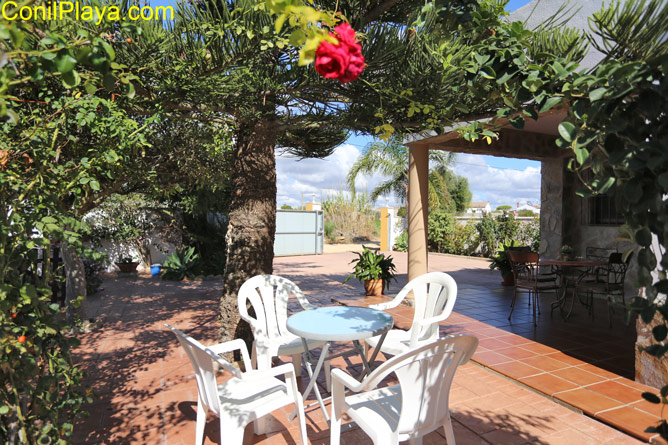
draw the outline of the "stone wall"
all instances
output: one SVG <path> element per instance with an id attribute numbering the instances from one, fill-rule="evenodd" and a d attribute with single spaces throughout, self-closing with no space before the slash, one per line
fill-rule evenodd
<path id="1" fill-rule="evenodd" d="M 649 324 L 645 324 L 639 317 L 636 321 L 637 336 L 635 359 L 635 367 L 636 381 L 657 388 L 661 388 L 668 383 L 668 357 L 664 356 L 661 360 L 647 354 L 638 350 L 638 346 L 646 347 L 656 343 L 654 340 L 651 332 L 654 327 L 660 323 L 658 313 L 654 320 Z"/>
<path id="2" fill-rule="evenodd" d="M 564 160 L 561 158 L 550 158 L 541 160 L 541 201 L 540 224 L 541 237 L 540 248 L 540 256 L 555 258 L 559 253 L 562 243 L 562 233 L 564 170 Z"/>

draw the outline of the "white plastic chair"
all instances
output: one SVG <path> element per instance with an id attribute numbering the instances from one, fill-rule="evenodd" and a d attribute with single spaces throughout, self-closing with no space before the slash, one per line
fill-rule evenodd
<path id="1" fill-rule="evenodd" d="M 301 376 L 301 366 L 304 347 L 301 338 L 289 332 L 286 325 L 288 316 L 288 302 L 290 295 L 294 295 L 304 310 L 316 309 L 314 305 L 310 304 L 302 292 L 295 283 L 283 277 L 272 275 L 258 275 L 247 280 L 241 287 L 238 293 L 238 305 L 241 318 L 250 324 L 254 337 L 252 356 L 253 367 L 257 365 L 257 369 L 266 369 L 271 367 L 272 356 L 291 356 L 296 375 Z M 323 346 L 325 341 L 307 340 L 309 350 Z M 330 388 L 330 375 L 329 362 L 325 362 L 325 367 L 327 387 Z M 249 314 L 247 308 L 247 301 L 251 304 L 255 313 L 255 318 Z"/>
<path id="2" fill-rule="evenodd" d="M 250 423 L 281 407 L 294 403 L 297 409 L 300 428 L 301 444 L 307 444 L 303 399 L 298 390 L 293 367 L 288 364 L 265 370 L 248 369 L 243 373 L 220 356 L 221 354 L 239 350 L 245 364 L 249 364 L 250 360 L 245 342 L 239 339 L 207 347 L 170 325 L 166 325 L 176 336 L 183 347 L 194 369 L 198 391 L 196 434 L 196 445 L 201 445 L 203 442 L 207 411 L 211 409 L 220 419 L 220 444 L 242 444 L 245 426 Z M 233 375 L 230 379 L 219 385 L 216 381 L 216 372 L 214 362 Z M 285 383 L 275 377 L 285 375 Z"/>
<path id="3" fill-rule="evenodd" d="M 411 328 L 407 331 L 396 329 L 389 331 L 380 349 L 383 353 L 391 355 L 398 355 L 423 344 L 435 341 L 439 338 L 439 323 L 449 317 L 455 304 L 457 293 L 457 285 L 454 279 L 446 273 L 438 272 L 432 272 L 420 276 L 410 281 L 397 295 L 391 302 L 368 306 L 375 309 L 386 310 L 396 307 L 405 299 L 409 292 L 413 291 L 414 299 L 414 316 Z M 376 347 L 381 337 L 377 336 L 364 340 L 369 346 Z"/>
<path id="4" fill-rule="evenodd" d="M 372 438 L 374 444 L 388 445 L 410 440 L 412 444 L 422 444 L 422 437 L 443 426 L 448 445 L 454 445 L 455 441 L 449 410 L 449 392 L 456 368 L 470 359 L 478 344 L 478 339 L 471 335 L 455 335 L 424 345 L 392 358 L 381 365 L 361 382 L 338 368 L 332 371 L 333 396 L 330 445 L 336 445 L 340 443 L 342 413 L 344 412 L 353 419 L 362 430 Z M 398 384 L 381 388 L 375 388 L 389 373 L 395 373 L 399 380 Z M 346 386 L 356 394 L 345 397 Z"/>

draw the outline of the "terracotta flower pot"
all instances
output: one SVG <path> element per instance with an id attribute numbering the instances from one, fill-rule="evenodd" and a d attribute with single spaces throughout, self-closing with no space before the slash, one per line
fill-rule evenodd
<path id="1" fill-rule="evenodd" d="M 376 280 L 364 280 L 365 296 L 382 296 L 384 287 L 383 279 Z"/>
<path id="2" fill-rule="evenodd" d="M 137 266 L 138 268 L 139 263 L 115 263 L 119 268 L 121 273 L 129 273 L 136 272 Z"/>
<path id="3" fill-rule="evenodd" d="M 513 286 L 514 284 L 514 278 L 513 274 L 508 274 L 504 276 L 503 275 L 503 280 L 502 285 L 505 286 Z"/>

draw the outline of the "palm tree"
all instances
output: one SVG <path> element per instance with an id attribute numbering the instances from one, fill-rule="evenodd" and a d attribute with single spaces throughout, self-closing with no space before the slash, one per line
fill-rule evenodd
<path id="1" fill-rule="evenodd" d="M 362 156 L 352 166 L 347 176 L 347 184 L 352 193 L 356 193 L 355 182 L 359 175 L 368 176 L 379 174 L 388 178 L 373 189 L 371 193 L 371 200 L 375 201 L 381 196 L 393 193 L 404 203 L 406 197 L 408 181 L 409 148 L 401 144 L 399 138 L 393 138 L 388 143 L 376 142 L 367 145 Z M 454 153 L 437 150 L 431 150 L 429 154 L 430 164 L 434 167 L 440 167 L 447 168 L 454 160 Z M 430 175 L 430 187 L 432 182 L 432 175 Z"/>

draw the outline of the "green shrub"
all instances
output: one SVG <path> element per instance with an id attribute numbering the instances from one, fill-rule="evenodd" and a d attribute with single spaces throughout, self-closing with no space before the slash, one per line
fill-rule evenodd
<path id="1" fill-rule="evenodd" d="M 183 247 L 168 256 L 168 257 L 162 265 L 161 275 L 162 279 L 167 280 L 180 281 L 187 277 L 191 279 L 197 276 L 200 270 L 199 261 L 199 257 L 195 252 L 194 247 Z"/>
<path id="2" fill-rule="evenodd" d="M 45 257 L 49 255 L 50 243 L 46 238 L 35 239 L 10 227 L 6 220 L 0 222 L 0 233 L 11 233 L 15 236 L 0 237 L 0 261 L 9 267 L 0 268 L 0 336 L 2 343 L 0 350 L 0 412 L 0 443 L 69 443 L 75 419 L 82 414 L 82 406 L 85 401 L 92 402 L 90 389 L 82 386 L 83 372 L 72 363 L 71 349 L 80 343 L 77 339 L 68 335 L 68 329 L 59 305 L 51 303 L 51 290 L 47 283 L 54 277 L 47 268 L 41 277 L 35 274 L 37 259 L 37 246 L 42 246 Z"/>
<path id="3" fill-rule="evenodd" d="M 329 240 L 333 240 L 335 236 L 335 232 L 336 227 L 334 223 L 330 221 L 326 221 L 324 224 L 324 231 L 325 235 Z"/>
<path id="4" fill-rule="evenodd" d="M 396 238 L 394 243 L 393 250 L 403 252 L 407 252 L 408 248 L 408 235 L 406 231 L 404 231 L 401 235 Z"/>
<path id="5" fill-rule="evenodd" d="M 95 252 L 91 250 L 87 250 L 84 255 L 83 261 L 86 279 L 86 287 L 88 296 L 95 294 L 99 289 L 103 281 L 100 275 L 108 261 L 108 255 L 104 253 Z"/>
<path id="6" fill-rule="evenodd" d="M 538 252 L 540 247 L 540 222 L 539 218 L 535 218 L 531 220 L 523 222 L 519 224 L 519 229 L 516 238 L 519 242 L 521 246 L 522 245 L 530 246 L 533 252 Z"/>
<path id="7" fill-rule="evenodd" d="M 326 222 L 334 223 L 337 232 L 343 236 L 348 243 L 357 239 L 372 239 L 375 230 L 374 219 L 373 203 L 367 193 L 357 193 L 352 195 L 343 191 L 340 191 L 332 195 L 327 196 L 322 205 Z"/>
<path id="8" fill-rule="evenodd" d="M 517 215 L 519 217 L 534 217 L 538 216 L 531 210 L 527 209 L 523 209 L 519 211 L 518 210 Z"/>
<path id="9" fill-rule="evenodd" d="M 512 213 L 508 212 L 504 212 L 504 213 L 496 218 L 496 239 L 498 243 L 504 242 L 506 240 L 513 240 L 517 238 L 520 228 L 520 224 Z"/>
<path id="10" fill-rule="evenodd" d="M 454 214 L 441 211 L 431 212 L 428 219 L 428 242 L 432 249 L 438 252 L 443 252 L 449 236 L 454 233 Z"/>
<path id="11" fill-rule="evenodd" d="M 475 224 L 469 221 L 464 225 L 456 224 L 455 222 L 453 233 L 446 236 L 442 252 L 457 255 L 470 255 L 475 252 L 479 243 Z"/>
<path id="12" fill-rule="evenodd" d="M 501 211 L 505 210 L 509 210 L 513 208 L 509 205 L 501 205 L 497 207 L 496 210 L 501 210 Z"/>
<path id="13" fill-rule="evenodd" d="M 496 251 L 497 241 L 497 223 L 491 215 L 484 214 L 482 220 L 475 225 L 479 238 L 479 242 L 482 246 L 482 251 L 483 255 L 488 256 L 492 255 Z"/>
<path id="14" fill-rule="evenodd" d="M 399 208 L 397 212 L 397 216 L 401 218 L 405 218 L 406 216 L 406 208 L 407 207 L 403 206 Z"/>

